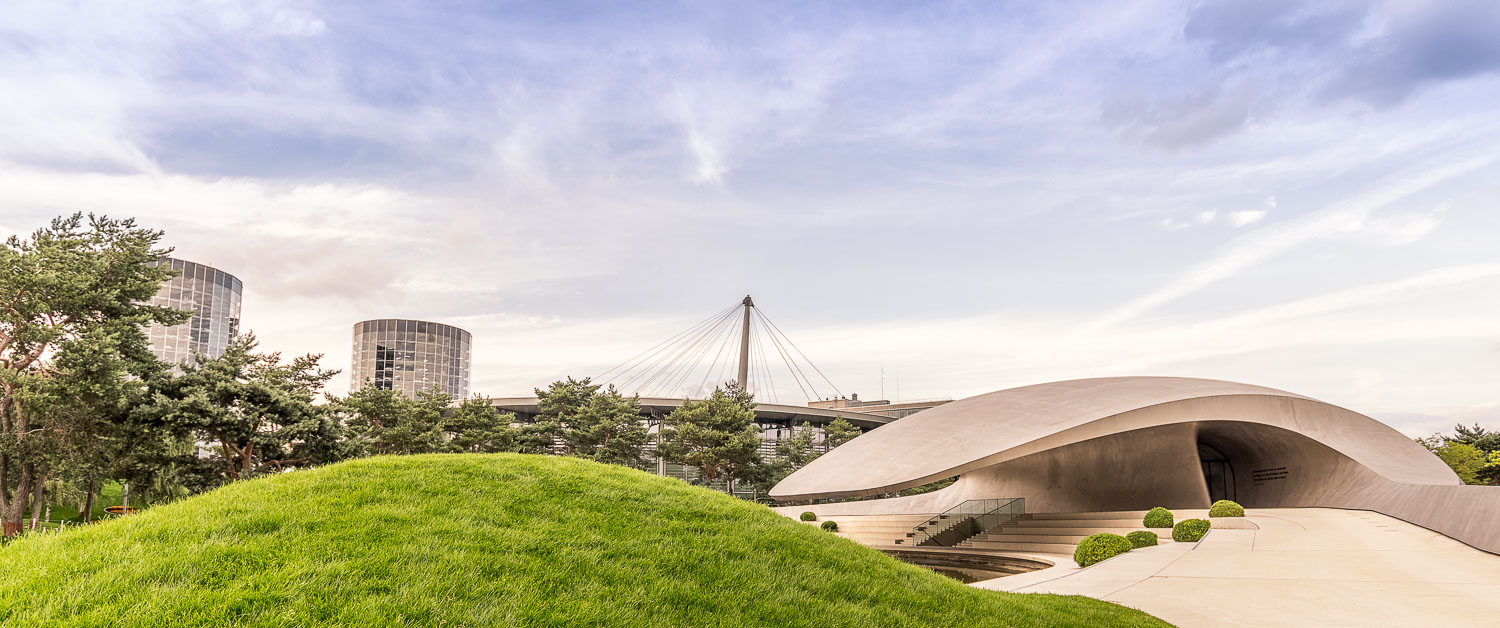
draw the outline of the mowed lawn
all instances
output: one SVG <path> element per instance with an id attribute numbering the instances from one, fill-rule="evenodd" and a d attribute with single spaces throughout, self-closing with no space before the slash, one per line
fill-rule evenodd
<path id="1" fill-rule="evenodd" d="M 516 455 L 431 455 L 365 459 L 241 483 L 125 518 L 55 535 L 24 538 L 0 549 L 0 624 L 104 626 L 530 625 L 795 626 L 1155 626 L 1163 623 L 1143 613 L 1083 597 L 1008 594 L 974 589 L 743 501 L 647 473 L 574 459 Z"/>

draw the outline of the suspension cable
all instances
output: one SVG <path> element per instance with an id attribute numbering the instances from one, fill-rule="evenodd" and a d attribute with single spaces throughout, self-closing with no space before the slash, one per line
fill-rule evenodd
<path id="1" fill-rule="evenodd" d="M 633 366 L 621 384 L 622 389 L 633 390 L 638 393 L 644 388 L 642 380 L 654 376 L 659 370 L 666 363 L 685 346 L 691 345 L 694 339 L 704 332 L 719 324 L 727 313 L 720 315 L 718 320 L 712 321 L 710 326 L 695 331 L 690 335 L 657 353 L 654 359 L 649 362 Z"/>
<path id="2" fill-rule="evenodd" d="M 716 336 L 711 336 L 706 338 L 701 350 L 694 354 L 689 362 L 686 362 L 679 378 L 677 379 L 675 384 L 668 389 L 668 394 L 681 390 L 682 386 L 694 372 L 701 361 L 713 347 L 717 338 Z M 733 336 L 733 327 L 731 324 L 725 338 Z"/>
<path id="3" fill-rule="evenodd" d="M 658 374 L 660 368 L 693 343 L 705 333 L 709 332 L 723 323 L 724 319 L 731 317 L 734 309 L 730 308 L 711 321 L 711 325 L 707 326 L 660 352 L 654 360 L 622 383 L 621 388 L 627 390 L 634 385 L 637 392 L 645 388 L 646 384 Z M 642 378 L 648 378 L 643 383 Z"/>
<path id="4" fill-rule="evenodd" d="M 616 366 L 599 374 L 595 379 L 606 383 L 614 379 L 613 377 L 607 380 L 602 378 L 649 354 L 653 355 L 658 350 L 678 339 L 689 334 L 700 327 L 732 311 L 736 306 L 731 307 L 712 315 L 683 331 L 678 333 L 664 341 Z M 617 377 L 629 369 L 624 370 L 614 376 Z"/>
<path id="5" fill-rule="evenodd" d="M 779 401 L 778 393 L 776 391 L 774 380 L 764 348 L 765 342 L 752 342 L 752 347 L 758 355 L 761 366 L 761 370 L 765 377 L 769 386 L 770 395 L 773 401 Z M 763 333 L 763 324 L 752 327 L 752 333 L 758 338 L 760 333 Z"/>
<path id="6" fill-rule="evenodd" d="M 639 389 L 646 390 L 655 390 L 647 388 L 654 383 L 665 384 L 676 372 L 678 367 L 682 364 L 681 360 L 694 352 L 698 346 L 704 342 L 706 338 L 714 337 L 727 321 L 732 320 L 732 310 L 710 327 L 697 334 L 690 340 L 682 344 L 681 348 L 671 353 L 664 364 L 638 385 Z"/>
<path id="7" fill-rule="evenodd" d="M 812 395 L 809 400 L 814 398 L 821 399 L 822 397 L 795 359 L 791 351 L 778 339 L 777 335 L 768 329 L 768 334 L 781 355 L 784 362 L 796 381 L 800 377 L 799 385 L 805 383 L 807 390 L 803 391 L 805 397 L 810 390 Z M 769 324 L 769 320 L 765 318 L 764 314 L 759 314 L 765 324 Z"/>
<path id="8" fill-rule="evenodd" d="M 788 336 L 783 332 L 767 317 L 757 309 L 757 313 L 770 324 L 772 328 L 784 338 L 788 344 L 802 356 L 803 360 L 829 384 L 840 397 L 845 396 L 838 389 L 834 383 L 825 375 L 821 371 L 792 341 Z"/>
<path id="9" fill-rule="evenodd" d="M 760 308 L 752 306 L 755 315 L 748 320 L 748 330 L 738 330 L 735 324 L 737 314 L 745 304 L 738 303 L 720 311 L 606 371 L 594 378 L 601 384 L 618 384 L 621 390 L 652 396 L 663 390 L 665 395 L 686 394 L 705 394 L 709 378 L 717 376 L 715 387 L 719 387 L 737 362 L 735 356 L 741 352 L 746 354 L 746 391 L 758 390 L 761 396 L 779 403 L 779 395 L 769 357 L 773 352 L 781 359 L 801 393 L 808 401 L 821 400 L 822 396 L 806 370 L 811 370 L 840 397 L 845 396 L 833 382 Z M 697 375 L 700 368 L 704 369 L 696 392 L 682 388 Z"/>
<path id="10" fill-rule="evenodd" d="M 813 396 L 808 396 L 808 387 L 812 386 L 809 380 L 807 388 L 803 386 L 803 381 L 806 377 L 792 359 L 790 355 L 781 345 L 779 341 L 773 333 L 770 336 L 772 343 L 776 348 L 785 363 L 791 371 L 794 380 L 801 390 L 805 398 L 811 401 L 817 393 L 814 389 Z M 803 379 L 797 379 L 800 374 Z"/>
<path id="11" fill-rule="evenodd" d="M 723 323 L 702 338 L 693 351 L 685 355 L 680 367 L 674 367 L 662 383 L 668 387 L 665 394 L 671 394 L 677 390 L 696 369 L 706 355 L 713 347 L 720 335 L 733 335 L 733 319 L 732 315 Z"/>
<path id="12" fill-rule="evenodd" d="M 700 395 L 705 388 L 709 377 L 713 375 L 714 371 L 714 367 L 718 364 L 720 356 L 729 343 L 734 337 L 731 328 L 731 333 L 725 336 L 725 340 L 721 343 L 719 351 L 715 356 L 714 360 L 709 365 L 708 369 L 705 371 L 703 379 L 699 387 Z M 733 360 L 726 360 L 725 367 L 729 364 Z"/>

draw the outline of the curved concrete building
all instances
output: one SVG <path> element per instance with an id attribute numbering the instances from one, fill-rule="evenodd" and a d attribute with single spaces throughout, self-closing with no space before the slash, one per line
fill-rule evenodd
<path id="1" fill-rule="evenodd" d="M 472 334 L 459 328 L 435 322 L 401 319 L 375 319 L 354 324 L 350 390 L 356 391 L 368 384 L 380 389 L 401 391 L 410 396 L 438 386 L 457 400 L 469 396 Z"/>
<path id="2" fill-rule="evenodd" d="M 1025 498 L 1027 512 L 1049 513 L 1142 510 L 1155 506 L 1184 509 L 1205 508 L 1216 499 L 1232 499 L 1247 507 L 1329 507 L 1377 511 L 1432 529 L 1493 553 L 1500 550 L 1500 487 L 1465 486 L 1440 459 L 1406 436 L 1362 414 L 1300 395 L 1247 384 L 1187 378 L 1127 377 L 1057 382 L 999 391 L 950 403 L 876 429 L 814 461 L 776 486 L 770 494 L 780 500 L 880 495 L 955 476 L 959 479 L 947 489 L 917 496 L 820 505 L 820 514 L 936 513 L 970 499 Z"/>

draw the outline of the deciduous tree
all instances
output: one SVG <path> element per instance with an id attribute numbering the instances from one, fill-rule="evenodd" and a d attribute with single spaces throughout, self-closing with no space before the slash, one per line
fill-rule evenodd
<path id="1" fill-rule="evenodd" d="M 1447 439 L 1438 434 L 1432 437 L 1416 440 L 1435 454 L 1454 471 L 1465 484 L 1484 483 L 1479 477 L 1487 462 L 1485 453 L 1471 445 Z"/>

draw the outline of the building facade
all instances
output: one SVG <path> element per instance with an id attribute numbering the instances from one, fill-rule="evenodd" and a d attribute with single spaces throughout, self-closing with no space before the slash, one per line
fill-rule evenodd
<path id="1" fill-rule="evenodd" d="M 354 324 L 350 390 L 355 391 L 367 386 L 388 390 L 399 390 L 411 396 L 437 386 L 455 398 L 462 399 L 468 397 L 471 362 L 471 333 L 456 327 L 434 322 L 401 319 L 376 319 Z"/>
<path id="2" fill-rule="evenodd" d="M 164 283 L 156 296 L 151 301 L 152 305 L 192 311 L 192 319 L 179 325 L 167 326 L 152 323 L 147 330 L 153 353 L 160 359 L 174 365 L 189 360 L 196 352 L 212 358 L 220 356 L 239 330 L 242 292 L 242 281 L 227 273 L 209 266 L 174 258 L 163 258 L 156 263 L 168 266 L 181 274 Z"/>
<path id="3" fill-rule="evenodd" d="M 880 495 L 950 477 L 959 478 L 950 487 L 921 495 L 805 507 L 821 515 L 936 514 L 971 500 L 1023 498 L 1027 513 L 1136 512 L 1156 506 L 1194 510 L 1226 498 L 1249 508 L 1317 507 L 1375 511 L 1419 525 L 1493 553 L 1500 552 L 1500 487 L 1466 486 L 1443 461 L 1404 434 L 1359 413 L 1290 392 L 1240 383 L 1174 377 L 1119 377 L 1056 382 L 1003 390 L 945 404 L 861 436 L 796 471 L 771 490 L 771 497 L 784 501 Z"/>

